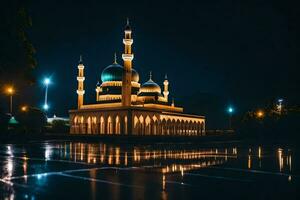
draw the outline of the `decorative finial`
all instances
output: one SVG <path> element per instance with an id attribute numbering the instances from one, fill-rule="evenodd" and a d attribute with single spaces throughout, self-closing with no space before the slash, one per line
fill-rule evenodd
<path id="1" fill-rule="evenodd" d="M 174 96 L 172 99 L 172 104 L 171 104 L 174 108 L 175 105 L 174 100 Z"/>
<path id="2" fill-rule="evenodd" d="M 165 79 L 168 79 L 167 74 L 165 74 Z"/>
<path id="3" fill-rule="evenodd" d="M 152 71 L 150 71 L 149 76 L 149 80 L 152 80 Z"/>
<path id="4" fill-rule="evenodd" d="M 130 23 L 129 22 L 129 18 L 127 16 L 127 23 L 126 21 L 125 31 L 131 31 Z"/>
<path id="5" fill-rule="evenodd" d="M 80 64 L 82 64 L 82 55 L 80 55 L 79 65 Z"/>
<path id="6" fill-rule="evenodd" d="M 114 64 L 117 64 L 117 56 L 115 51 L 114 56 Z"/>

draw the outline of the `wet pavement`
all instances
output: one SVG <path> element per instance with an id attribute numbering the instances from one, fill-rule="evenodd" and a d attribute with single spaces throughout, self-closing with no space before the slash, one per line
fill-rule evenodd
<path id="1" fill-rule="evenodd" d="M 298 150 L 289 146 L 239 145 L 206 145 L 165 143 L 149 145 L 142 144 L 138 145 L 129 144 L 76 142 L 64 141 L 47 141 L 43 142 L 29 142 L 25 144 L 0 144 L 0 199 L 201 199 L 205 198 L 214 199 L 298 199 L 297 194 L 300 187 L 299 181 L 300 171 Z"/>

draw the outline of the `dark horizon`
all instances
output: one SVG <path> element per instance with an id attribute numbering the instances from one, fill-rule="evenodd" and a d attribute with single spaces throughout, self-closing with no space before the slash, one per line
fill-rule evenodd
<path id="1" fill-rule="evenodd" d="M 94 1 L 77 2 L 61 1 L 32 2 L 28 6 L 28 10 L 31 17 L 33 26 L 29 30 L 29 37 L 35 48 L 38 65 L 36 70 L 37 82 L 33 88 L 20 93 L 15 102 L 20 102 L 24 99 L 34 105 L 42 105 L 44 90 L 40 83 L 44 76 L 52 76 L 53 84 L 49 89 L 49 95 L 50 113 L 66 116 L 68 109 L 76 108 L 76 91 L 77 85 L 76 78 L 79 55 L 83 55 L 83 61 L 86 67 L 85 96 L 85 102 L 93 102 L 95 98 L 95 86 L 101 75 L 102 70 L 113 62 L 113 55 L 116 51 L 118 55 L 118 63 L 123 64 L 120 56 L 123 50 L 122 39 L 126 18 L 129 17 L 133 32 L 133 51 L 135 55 L 133 66 L 140 74 L 140 83 L 147 82 L 149 71 L 153 72 L 154 80 L 162 86 L 163 78 L 167 72 L 170 83 L 170 98 L 174 97 L 176 102 L 186 107 L 186 110 L 194 111 L 200 114 L 203 107 L 214 107 L 218 105 L 219 113 L 225 112 L 225 105 L 234 105 L 238 112 L 263 105 L 273 99 L 284 98 L 291 103 L 298 103 L 299 93 L 299 80 L 295 63 L 289 61 L 288 51 L 290 47 L 287 10 L 277 1 L 267 1 L 235 2 L 226 0 L 215 2 L 207 1 L 196 3 L 190 3 L 186 2 L 178 4 L 167 2 L 154 3 L 149 1 L 102 3 Z M 211 96 L 216 102 L 215 106 L 208 100 Z M 197 107 L 197 102 L 204 103 Z"/>

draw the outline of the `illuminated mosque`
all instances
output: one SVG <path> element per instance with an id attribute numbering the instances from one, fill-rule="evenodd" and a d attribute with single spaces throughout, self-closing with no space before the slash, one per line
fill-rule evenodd
<path id="1" fill-rule="evenodd" d="M 132 51 L 133 38 L 132 37 L 132 31 L 128 19 L 127 21 L 123 42 L 124 46 L 124 53 L 122 54 L 123 66 L 117 63 L 116 55 L 113 63 L 102 70 L 101 79 L 101 84 L 98 82 L 95 89 L 96 95 L 96 102 L 92 104 L 84 104 L 84 93 L 85 95 L 84 84 L 85 79 L 84 72 L 84 66 L 81 56 L 78 66 L 78 77 L 77 75 L 78 87 L 77 91 L 78 99 L 78 108 L 69 111 L 70 117 L 70 134 L 77 134 L 112 135 L 159 135 L 182 136 L 200 136 L 205 135 L 205 116 L 192 115 L 184 113 L 182 107 L 175 106 L 174 101 L 169 102 L 169 82 L 166 75 L 163 84 L 163 92 L 159 85 L 153 79 L 150 71 L 149 80 L 142 84 L 139 83 L 139 75 L 137 71 L 133 69 L 132 62 L 134 58 Z"/>

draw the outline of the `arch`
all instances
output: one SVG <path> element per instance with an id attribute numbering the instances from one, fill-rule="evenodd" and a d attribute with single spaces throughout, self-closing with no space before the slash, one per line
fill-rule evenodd
<path id="1" fill-rule="evenodd" d="M 128 119 L 126 115 L 124 118 L 124 132 L 127 136 L 128 132 Z"/>
<path id="2" fill-rule="evenodd" d="M 78 116 L 76 115 L 73 119 L 73 133 L 79 133 L 80 132 L 79 128 L 80 124 L 80 120 Z"/>
<path id="3" fill-rule="evenodd" d="M 205 125 L 203 121 L 202 120 L 200 129 L 201 135 L 205 135 Z"/>
<path id="4" fill-rule="evenodd" d="M 161 135 L 165 135 L 166 133 L 166 121 L 164 118 L 161 122 Z"/>
<path id="5" fill-rule="evenodd" d="M 159 129 L 158 122 L 158 118 L 154 115 L 152 118 L 152 134 L 155 135 L 159 134 L 158 127 Z"/>
<path id="6" fill-rule="evenodd" d="M 97 134 L 98 129 L 97 124 L 97 117 L 93 116 L 92 118 L 92 122 L 91 133 L 93 134 Z"/>
<path id="7" fill-rule="evenodd" d="M 150 135 L 151 133 L 151 120 L 149 116 L 147 114 L 147 117 L 145 119 L 145 135 Z"/>
<path id="8" fill-rule="evenodd" d="M 85 121 L 83 116 L 81 116 L 79 120 L 80 120 L 79 124 L 80 122 L 80 127 L 79 130 L 80 128 L 79 132 L 82 134 L 85 134 L 86 133 L 85 126 L 85 122 L 83 121 Z"/>
<path id="9" fill-rule="evenodd" d="M 189 136 L 193 134 L 193 130 L 192 125 L 193 127 L 193 122 L 190 120 L 188 123 L 188 134 Z"/>
<path id="10" fill-rule="evenodd" d="M 121 132 L 120 117 L 117 115 L 115 119 L 115 134 L 120 134 Z"/>
<path id="11" fill-rule="evenodd" d="M 182 131 L 183 129 L 182 135 L 187 135 L 188 133 L 188 121 L 184 120 L 182 124 L 182 128 L 183 126 Z"/>
<path id="12" fill-rule="evenodd" d="M 139 121 L 138 134 L 143 135 L 144 135 L 144 117 L 141 115 L 140 114 Z"/>
<path id="13" fill-rule="evenodd" d="M 169 135 L 171 134 L 171 121 L 169 118 L 166 123 L 166 134 Z"/>
<path id="14" fill-rule="evenodd" d="M 175 135 L 180 135 L 180 121 L 178 118 L 175 123 L 176 128 L 175 129 Z"/>
<path id="15" fill-rule="evenodd" d="M 139 118 L 136 116 L 134 116 L 134 133 L 137 134 L 138 134 L 139 130 L 138 130 L 140 125 L 139 124 Z"/>
<path id="16" fill-rule="evenodd" d="M 171 120 L 170 129 L 171 130 L 170 133 L 171 135 L 175 135 L 176 131 L 176 124 L 174 119 Z"/>
<path id="17" fill-rule="evenodd" d="M 92 122 L 91 117 L 88 117 L 87 120 L 87 133 L 90 134 L 92 133 Z"/>
<path id="18" fill-rule="evenodd" d="M 100 119 L 100 134 L 105 134 L 105 121 L 103 116 L 101 116 Z"/>
<path id="19" fill-rule="evenodd" d="M 107 134 L 113 134 L 113 127 L 112 118 L 110 115 L 107 120 Z"/>

